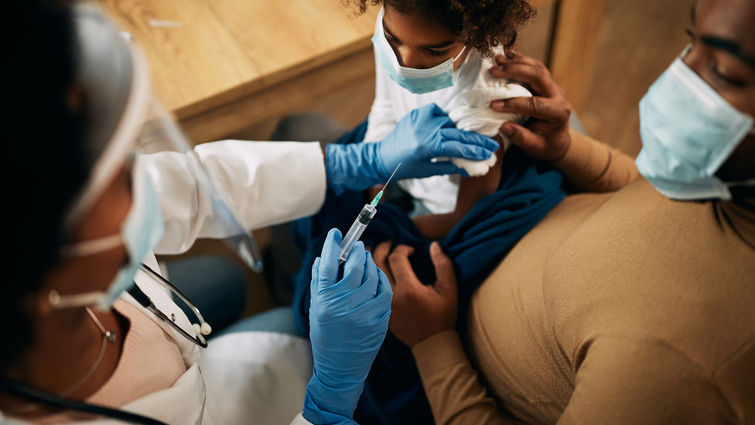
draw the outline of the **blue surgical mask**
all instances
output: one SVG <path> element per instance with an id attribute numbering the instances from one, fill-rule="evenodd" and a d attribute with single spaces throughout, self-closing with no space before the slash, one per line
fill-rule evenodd
<path id="1" fill-rule="evenodd" d="M 383 25 L 383 16 L 384 12 L 382 8 L 379 13 L 374 34 L 372 40 L 376 60 L 393 81 L 414 94 L 422 94 L 450 87 L 454 85 L 453 66 L 454 62 L 464 53 L 465 46 L 456 57 L 449 59 L 434 67 L 426 69 L 409 68 L 401 66 L 395 53 L 385 36 Z"/>
<path id="2" fill-rule="evenodd" d="M 755 185 L 755 180 L 740 182 L 723 182 L 714 174 L 739 144 L 753 130 L 753 118 L 733 107 L 678 57 L 651 87 L 640 103 L 640 129 L 643 147 L 636 160 L 639 172 L 664 196 L 678 200 L 731 199 L 730 185 Z"/>
<path id="3" fill-rule="evenodd" d="M 54 291 L 50 295 L 50 301 L 56 308 L 64 308 L 94 305 L 101 310 L 109 310 L 117 299 L 134 285 L 134 278 L 141 263 L 157 244 L 162 236 L 164 229 L 163 219 L 158 198 L 152 183 L 141 161 L 137 158 L 132 175 L 132 205 L 119 234 L 108 237 L 82 242 L 64 248 L 64 255 L 71 256 L 80 256 L 91 255 L 111 249 L 122 244 L 126 247 L 128 254 L 128 263 L 121 267 L 113 280 L 105 291 L 73 295 L 61 295 Z"/>

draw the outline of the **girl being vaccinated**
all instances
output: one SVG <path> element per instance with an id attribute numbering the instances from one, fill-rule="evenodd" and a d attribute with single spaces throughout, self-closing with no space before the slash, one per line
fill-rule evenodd
<path id="1" fill-rule="evenodd" d="M 488 71 L 494 64 L 493 56 L 502 53 L 516 40 L 516 30 L 535 14 L 526 1 L 456 1 L 441 5 L 431 0 L 384 0 L 377 19 L 373 38 L 376 66 L 376 95 L 369 116 L 365 142 L 379 141 L 391 132 L 398 121 L 414 109 L 434 103 L 448 114 L 458 128 L 477 132 L 496 139 L 502 148 L 487 161 L 475 162 L 454 159 L 455 164 L 464 168 L 470 177 L 446 176 L 404 180 L 397 184 L 414 199 L 413 219 L 422 234 L 430 240 L 444 237 L 482 197 L 496 190 L 500 181 L 502 161 L 510 142 L 498 132 L 500 125 L 507 121 L 522 122 L 526 117 L 496 112 L 489 108 L 490 101 L 531 95 L 527 89 L 514 82 L 492 77 Z M 367 0 L 356 3 L 364 10 Z"/>

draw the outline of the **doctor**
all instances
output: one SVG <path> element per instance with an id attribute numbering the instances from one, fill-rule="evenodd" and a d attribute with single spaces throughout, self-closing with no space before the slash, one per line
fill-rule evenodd
<path id="1" fill-rule="evenodd" d="M 15 109 L 6 126 L 8 167 L 9 242 L 15 249 L 0 296 L 0 319 L 8 328 L 0 348 L 0 423 L 168 423 L 172 424 L 261 423 L 289 414 L 290 400 L 299 403 L 291 416 L 294 424 L 349 424 L 367 373 L 387 330 L 392 292 L 387 280 L 360 243 L 351 252 L 340 276 L 338 263 L 341 235 L 333 230 L 312 272 L 311 349 L 283 335 L 247 335 L 243 343 L 225 336 L 228 358 L 270 359 L 270 367 L 261 367 L 260 381 L 243 369 L 226 371 L 212 394 L 205 387 L 214 372 L 201 369 L 199 352 L 212 328 L 160 275 L 154 255 L 184 252 L 198 238 L 233 236 L 240 254 L 252 265 L 256 264 L 255 246 L 245 231 L 315 213 L 324 199 L 326 182 L 337 191 L 366 188 L 385 180 L 400 161 L 399 179 L 460 172 L 452 163 L 430 161 L 441 156 L 481 160 L 491 156 L 498 145 L 490 139 L 454 129 L 450 120 L 435 106 L 414 111 L 381 143 L 320 147 L 318 143 L 257 143 L 226 141 L 201 145 L 191 151 L 151 94 L 147 67 L 142 57 L 99 12 L 88 6 L 65 7 L 25 0 L 11 3 L 10 10 L 20 38 L 8 50 L 14 66 L 6 99 Z M 224 411 L 221 400 L 232 400 L 242 391 L 261 400 L 239 403 Z M 312 364 L 300 389 L 292 369 Z"/>

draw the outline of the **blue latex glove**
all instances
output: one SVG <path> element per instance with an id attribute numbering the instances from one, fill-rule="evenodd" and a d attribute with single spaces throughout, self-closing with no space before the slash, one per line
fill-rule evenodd
<path id="1" fill-rule="evenodd" d="M 421 178 L 437 175 L 452 174 L 466 175 L 466 172 L 447 161 L 431 162 L 432 159 L 440 157 L 455 157 L 478 161 L 488 159 L 500 147 L 495 140 L 479 134 L 456 129 L 453 122 L 442 109 L 433 103 L 414 110 L 401 119 L 387 137 L 378 143 L 329 144 L 326 148 L 326 172 L 331 186 L 338 195 L 347 189 L 361 190 L 386 181 L 398 164 L 402 163 L 394 179 Z"/>
<path id="2" fill-rule="evenodd" d="M 343 279 L 338 280 L 338 259 L 341 247 L 342 236 L 339 230 L 333 228 L 327 236 L 321 256 L 316 259 L 312 268 L 310 317 L 310 336 L 314 361 L 313 374 L 307 386 L 303 415 L 312 424 L 353 424 L 353 413 L 363 389 L 366 378 L 387 331 L 393 292 L 386 276 L 375 264 L 370 253 L 365 250 L 361 241 L 355 244 L 344 265 Z"/>

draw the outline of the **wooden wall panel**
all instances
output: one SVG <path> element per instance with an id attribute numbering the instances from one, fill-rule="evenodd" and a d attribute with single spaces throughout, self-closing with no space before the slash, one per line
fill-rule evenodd
<path id="1" fill-rule="evenodd" d="M 600 30 L 605 8 L 605 0 L 561 0 L 558 5 L 558 12 L 552 54 L 550 62 L 551 71 L 555 79 L 566 91 L 573 108 L 577 111 L 581 110 L 590 87 L 599 41 Z"/>

